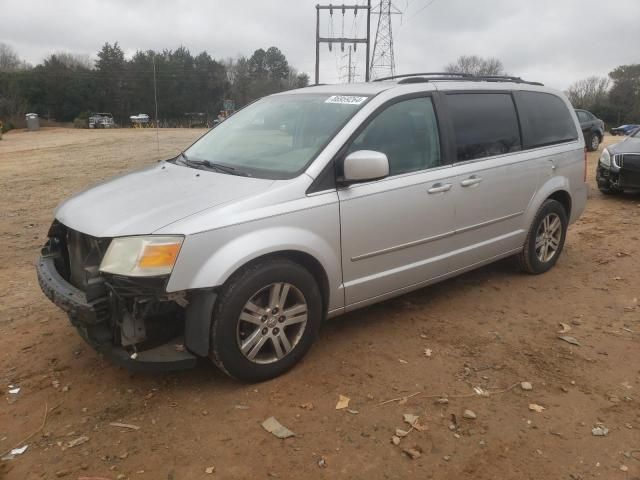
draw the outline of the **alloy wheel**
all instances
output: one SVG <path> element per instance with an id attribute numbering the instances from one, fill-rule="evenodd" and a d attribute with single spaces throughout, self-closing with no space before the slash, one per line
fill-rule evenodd
<path id="1" fill-rule="evenodd" d="M 535 252 L 539 261 L 545 263 L 550 261 L 556 254 L 560 246 L 563 231 L 560 217 L 555 213 L 550 213 L 543 218 L 539 225 L 536 233 Z"/>
<path id="2" fill-rule="evenodd" d="M 256 292 L 245 304 L 238 319 L 237 328 L 237 343 L 242 354 L 253 363 L 267 364 L 279 361 L 294 349 L 302 337 L 307 324 L 308 306 L 305 298 L 301 291 L 291 284 L 283 282 L 268 285 Z"/>

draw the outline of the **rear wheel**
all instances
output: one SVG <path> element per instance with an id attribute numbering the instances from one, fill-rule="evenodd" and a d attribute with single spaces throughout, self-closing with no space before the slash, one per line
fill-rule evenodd
<path id="1" fill-rule="evenodd" d="M 285 259 L 271 259 L 254 265 L 240 271 L 228 281 L 217 300 L 213 314 L 211 350 L 210 356 L 216 365 L 231 376 L 241 381 L 256 382 L 273 378 L 287 371 L 297 363 L 309 349 L 318 332 L 321 323 L 323 310 L 320 290 L 313 276 L 300 265 Z"/>
<path id="2" fill-rule="evenodd" d="M 557 200 L 547 199 L 538 211 L 529 231 L 522 251 L 518 256 L 518 262 L 521 269 L 529 274 L 541 274 L 552 268 L 558 260 L 564 245 L 568 223 L 567 213 L 562 205 Z"/>
<path id="3" fill-rule="evenodd" d="M 592 133 L 589 142 L 589 151 L 597 151 L 599 147 L 601 141 L 599 135 L 596 133 Z"/>

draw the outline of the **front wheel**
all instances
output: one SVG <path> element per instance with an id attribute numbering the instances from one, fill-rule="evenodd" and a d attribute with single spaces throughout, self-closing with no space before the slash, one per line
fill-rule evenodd
<path id="1" fill-rule="evenodd" d="M 595 133 L 593 133 L 590 138 L 589 145 L 589 151 L 597 151 L 599 147 L 601 141 L 599 135 Z"/>
<path id="2" fill-rule="evenodd" d="M 520 267 L 524 272 L 532 274 L 541 274 L 551 269 L 557 261 L 562 251 L 564 245 L 568 223 L 567 213 L 562 205 L 557 200 L 549 199 L 542 204 L 536 215 L 528 233 L 522 252 L 518 256 L 518 262 Z"/>
<path id="3" fill-rule="evenodd" d="M 248 382 L 259 382 L 278 376 L 291 368 L 306 354 L 317 334 L 322 320 L 323 306 L 320 290 L 313 276 L 303 267 L 287 259 L 269 259 L 238 271 L 224 286 L 216 302 L 213 313 L 210 357 L 216 365 L 233 378 Z"/>

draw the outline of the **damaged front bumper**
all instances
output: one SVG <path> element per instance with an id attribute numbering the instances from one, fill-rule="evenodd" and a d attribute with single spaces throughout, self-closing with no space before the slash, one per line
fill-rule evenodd
<path id="1" fill-rule="evenodd" d="M 611 165 L 604 165 L 599 161 L 596 172 L 596 180 L 599 187 L 606 188 L 613 188 L 618 190 L 631 189 L 635 190 L 640 188 L 640 154 L 614 154 L 612 157 Z"/>
<path id="2" fill-rule="evenodd" d="M 90 267 L 85 268 L 87 272 L 86 290 L 79 289 L 63 276 L 69 272 L 69 260 L 62 255 L 66 249 L 50 239 L 37 262 L 37 276 L 42 291 L 53 303 L 66 312 L 72 324 L 87 343 L 118 365 L 137 371 L 163 371 L 187 369 L 196 365 L 198 356 L 207 356 L 209 347 L 209 334 L 211 309 L 215 300 L 215 293 L 208 291 L 189 292 L 176 295 L 168 295 L 163 291 L 167 279 L 147 279 L 141 280 L 124 277 L 103 276 Z"/>
<path id="3" fill-rule="evenodd" d="M 87 300 L 86 294 L 66 281 L 57 271 L 52 257 L 41 256 L 37 265 L 38 281 L 43 292 L 52 302 L 67 313 L 72 324 L 87 343 L 115 363 L 136 371 L 162 371 L 186 369 L 193 367 L 197 361 L 196 356 L 184 349 L 177 349 L 176 346 L 182 343 L 179 337 L 171 341 L 147 350 L 139 351 L 132 349 L 127 349 L 121 345 L 116 345 L 114 341 L 114 326 L 111 320 L 112 314 L 108 298 L 103 298 L 96 301 Z"/>

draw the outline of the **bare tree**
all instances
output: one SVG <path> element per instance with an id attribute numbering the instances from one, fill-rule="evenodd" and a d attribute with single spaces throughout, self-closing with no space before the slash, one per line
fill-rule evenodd
<path id="1" fill-rule="evenodd" d="M 456 61 L 445 66 L 444 70 L 449 73 L 462 73 L 476 75 L 506 75 L 502 62 L 497 58 L 493 57 L 485 58 L 475 55 L 461 55 Z"/>
<path id="2" fill-rule="evenodd" d="M 85 54 L 77 54 L 68 52 L 58 51 L 51 56 L 55 56 L 59 62 L 68 68 L 75 69 L 79 68 L 88 69 L 92 69 L 94 63 L 91 59 L 89 55 Z"/>
<path id="3" fill-rule="evenodd" d="M 296 69 L 292 67 L 289 67 L 289 72 L 288 76 L 286 80 L 286 87 L 289 89 L 294 89 L 307 87 L 309 84 L 309 75 L 303 72 L 300 72 Z"/>
<path id="4" fill-rule="evenodd" d="M 20 69 L 23 65 L 14 49 L 10 46 L 4 43 L 0 43 L 0 72 L 10 72 L 15 71 Z"/>
<path id="5" fill-rule="evenodd" d="M 234 83 L 237 75 L 238 65 L 238 59 L 231 57 L 229 57 L 221 61 L 221 62 L 225 68 L 226 75 L 227 77 L 227 81 L 232 84 Z"/>
<path id="6" fill-rule="evenodd" d="M 606 77 L 591 76 L 578 81 L 572 84 L 565 93 L 575 108 L 581 108 L 590 109 L 597 105 L 605 104 L 608 98 L 608 94 L 610 83 L 610 79 Z"/>

